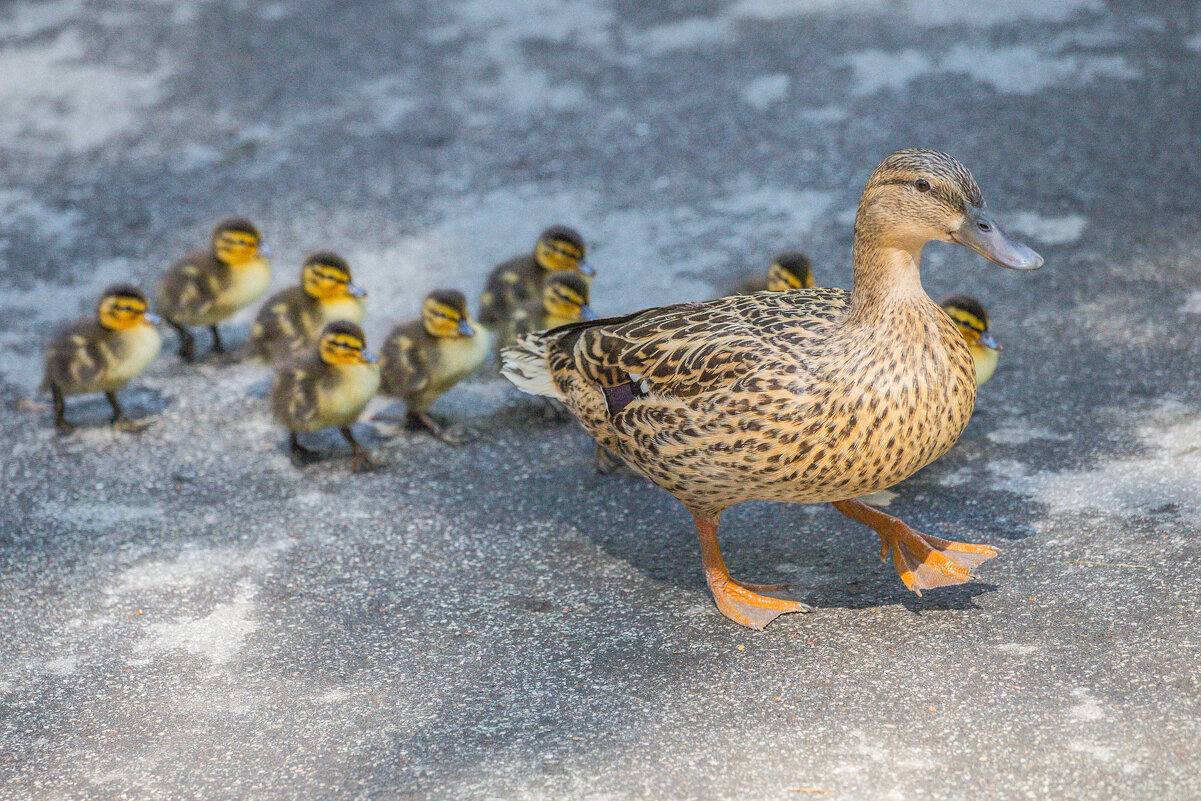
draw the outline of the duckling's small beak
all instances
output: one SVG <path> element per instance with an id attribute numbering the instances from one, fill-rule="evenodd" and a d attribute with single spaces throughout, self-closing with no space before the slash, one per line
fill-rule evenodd
<path id="1" fill-rule="evenodd" d="M 577 263 L 577 268 L 580 274 L 584 276 L 594 276 L 596 273 L 595 269 L 585 261 L 582 260 Z"/>
<path id="2" fill-rule="evenodd" d="M 259 255 L 265 258 L 271 258 L 274 254 L 274 250 L 271 245 L 263 243 L 259 245 L 258 249 Z"/>
<path id="3" fill-rule="evenodd" d="M 143 315 L 143 319 L 148 323 L 152 325 L 161 325 L 164 321 L 162 317 L 152 312 L 145 312 Z"/>
<path id="4" fill-rule="evenodd" d="M 588 304 L 580 307 L 579 317 L 581 321 L 591 321 L 597 319 L 597 315 Z"/>
<path id="5" fill-rule="evenodd" d="M 977 340 L 978 343 L 986 347 L 999 351 L 1003 350 L 1002 346 L 997 341 L 990 331 L 985 331 L 984 333 L 980 334 Z"/>
<path id="6" fill-rule="evenodd" d="M 461 336 L 468 337 L 475 335 L 475 330 L 468 319 L 461 319 L 458 324 L 458 332 Z"/>
<path id="7" fill-rule="evenodd" d="M 1039 254 L 1027 246 L 1017 241 L 1004 232 L 986 209 L 969 206 L 959 230 L 950 233 L 950 240 L 974 251 L 994 262 L 1005 267 L 1018 270 L 1033 270 L 1043 266 L 1044 260 Z"/>
<path id="8" fill-rule="evenodd" d="M 379 356 L 372 351 L 365 349 L 360 352 L 360 361 L 369 364 L 379 362 Z"/>
<path id="9" fill-rule="evenodd" d="M 367 292 L 365 288 L 353 282 L 351 282 L 346 285 L 346 292 L 350 297 L 359 298 L 367 297 Z"/>

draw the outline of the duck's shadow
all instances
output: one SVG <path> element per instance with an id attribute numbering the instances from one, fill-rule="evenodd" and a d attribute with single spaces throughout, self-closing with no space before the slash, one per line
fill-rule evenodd
<path id="1" fill-rule="evenodd" d="M 157 417 L 176 403 L 176 398 L 157 389 L 139 385 L 126 387 L 117 393 L 118 400 L 127 419 L 132 422 L 152 424 Z M 65 418 L 73 426 L 80 429 L 102 428 L 111 424 L 113 411 L 102 392 L 66 398 Z"/>

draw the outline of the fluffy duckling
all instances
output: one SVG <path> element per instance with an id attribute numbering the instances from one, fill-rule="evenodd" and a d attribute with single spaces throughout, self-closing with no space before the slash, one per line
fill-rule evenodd
<path id="1" fill-rule="evenodd" d="M 382 348 L 382 393 L 402 399 L 408 407 L 404 423 L 409 430 L 427 430 L 436 437 L 451 444 L 458 444 L 464 440 L 463 433 L 437 420 L 426 411 L 434 401 L 457 383 L 480 367 L 490 351 L 491 335 L 487 329 L 472 324 L 463 293 L 452 290 L 439 290 L 429 294 L 423 302 L 421 318 L 397 326 L 387 337 Z"/>
<path id="2" fill-rule="evenodd" d="M 328 323 L 340 320 L 361 323 L 364 316 L 366 291 L 353 281 L 349 265 L 341 256 L 330 252 L 318 252 L 309 256 L 302 266 L 300 284 L 281 291 L 270 297 L 260 309 L 252 328 L 248 346 L 251 354 L 269 361 L 277 361 L 290 355 L 299 349 L 310 346 Z"/>
<path id="3" fill-rule="evenodd" d="M 380 382 L 379 358 L 367 349 L 365 335 L 357 323 L 337 321 L 325 326 L 314 349 L 299 354 L 278 368 L 270 396 L 272 410 L 277 421 L 289 430 L 289 444 L 294 459 L 301 464 L 312 461 L 318 454 L 300 444 L 297 434 L 314 432 L 336 425 L 353 450 L 359 469 L 370 469 L 376 466 L 354 436 L 351 427 L 376 392 Z"/>
<path id="4" fill-rule="evenodd" d="M 769 267 L 765 275 L 757 276 L 746 279 L 737 290 L 737 294 L 748 294 L 761 291 L 784 291 L 803 288 L 812 288 L 816 285 L 812 273 L 810 259 L 803 252 L 793 251 L 779 254 Z"/>
<path id="5" fill-rule="evenodd" d="M 941 305 L 955 323 L 967 344 L 974 362 L 977 387 L 983 385 L 993 374 L 998 363 L 999 353 L 1002 349 L 990 331 L 988 317 L 983 305 L 977 299 L 964 295 L 958 295 L 946 298 Z"/>
<path id="6" fill-rule="evenodd" d="M 195 342 L 188 326 L 208 326 L 213 336 L 213 351 L 222 354 L 225 350 L 217 327 L 219 323 L 259 298 L 270 283 L 270 266 L 261 248 L 261 237 L 256 227 L 245 218 L 235 217 L 224 220 L 215 227 L 209 249 L 194 252 L 171 267 L 164 275 L 158 297 L 158 309 L 179 335 L 181 356 L 189 362 L 195 359 Z"/>
<path id="7" fill-rule="evenodd" d="M 967 168 L 945 153 L 913 149 L 890 154 L 870 175 L 857 211 L 852 252 L 854 290 L 815 289 L 733 296 L 707 302 L 668 306 L 527 335 L 503 353 L 505 375 L 524 391 L 561 400 L 596 440 L 620 456 L 627 465 L 676 497 L 694 515 L 706 579 L 719 611 L 741 625 L 761 629 L 782 613 L 811 611 L 803 603 L 771 595 L 786 586 L 745 584 L 729 577 L 718 543 L 717 528 L 726 508 L 746 500 L 832 504 L 838 511 L 874 529 L 906 587 L 914 591 L 972 580 L 974 567 L 998 553 L 990 546 L 948 541 L 919 532 L 857 499 L 895 484 L 945 453 L 955 443 L 970 418 L 977 390 L 970 351 L 948 315 L 924 293 L 918 267 L 924 244 L 934 240 L 958 243 L 1005 267 L 1026 270 L 1042 266 L 1041 256 L 1005 235 L 985 207 L 980 190 Z"/>
<path id="8" fill-rule="evenodd" d="M 550 276 L 563 272 L 577 273 L 590 279 L 596 272 L 585 260 L 586 246 L 582 236 L 572 228 L 557 225 L 546 229 L 539 237 L 532 254 L 516 257 L 497 266 L 490 275 L 481 298 L 480 321 L 490 327 L 499 330 L 508 324 L 514 312 L 532 300 L 540 298 L 543 285 Z"/>
<path id="9" fill-rule="evenodd" d="M 45 353 L 45 371 L 42 389 L 49 389 L 53 397 L 55 426 L 65 433 L 73 429 L 65 419 L 65 395 L 104 392 L 113 412 L 112 424 L 135 431 L 142 426 L 127 421 L 115 393 L 145 369 L 160 352 L 161 338 L 155 326 L 163 321 L 148 311 L 147 297 L 134 286 L 119 284 L 106 289 L 100 298 L 95 317 L 80 320 L 68 326 L 51 341 Z"/>
<path id="10" fill-rule="evenodd" d="M 590 289 L 588 283 L 579 274 L 562 272 L 550 276 L 545 283 L 539 299 L 528 302 L 514 312 L 511 323 L 507 328 L 502 346 L 512 345 L 518 335 L 554 328 L 571 323 L 596 319 L 596 315 L 590 307 Z"/>

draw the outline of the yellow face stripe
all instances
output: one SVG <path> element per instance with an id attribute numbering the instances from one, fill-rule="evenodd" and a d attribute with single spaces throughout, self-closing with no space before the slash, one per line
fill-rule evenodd
<path id="1" fill-rule="evenodd" d="M 968 328 L 979 334 L 984 332 L 987 328 L 983 322 L 976 316 L 964 310 L 954 307 L 944 309 L 958 325 Z"/>

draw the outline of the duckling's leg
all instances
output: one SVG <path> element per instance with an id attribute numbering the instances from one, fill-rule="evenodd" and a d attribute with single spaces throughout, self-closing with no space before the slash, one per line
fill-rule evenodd
<path id="1" fill-rule="evenodd" d="M 218 326 L 214 324 L 215 325 L 209 325 L 213 341 L 212 349 L 214 353 L 225 353 L 226 351 L 225 347 L 221 339 Z"/>
<path id="2" fill-rule="evenodd" d="M 730 577 L 723 560 L 717 538 L 717 525 L 694 514 L 694 518 L 699 537 L 706 580 L 719 610 L 726 616 L 737 623 L 756 630 L 762 630 L 773 620 L 780 615 L 793 612 L 811 612 L 813 608 L 801 602 L 757 594 L 788 589 L 787 584 L 759 585 L 736 581 Z"/>
<path id="3" fill-rule="evenodd" d="M 150 421 L 146 420 L 130 420 L 126 417 L 115 393 L 111 391 L 104 393 L 113 411 L 110 423 L 117 429 L 133 433 L 138 433 L 142 431 L 150 425 Z"/>
<path id="4" fill-rule="evenodd" d="M 875 530 L 881 540 L 881 560 L 886 559 L 891 550 L 896 571 L 907 588 L 921 595 L 921 590 L 973 580 L 972 569 L 1000 552 L 991 546 L 956 542 L 917 532 L 898 519 L 877 510 L 855 499 L 832 503 L 834 507 L 843 514 Z"/>
<path id="5" fill-rule="evenodd" d="M 181 357 L 187 362 L 193 362 L 195 358 L 195 345 L 194 338 L 191 332 L 185 327 L 168 318 L 165 320 L 176 332 L 179 338 L 180 343 L 179 352 Z"/>
<path id="6" fill-rule="evenodd" d="M 425 411 L 408 409 L 404 423 L 406 429 L 412 431 L 424 430 L 441 441 L 451 445 L 460 445 L 469 440 L 471 433 L 457 427 L 444 424 Z"/>
<path id="7" fill-rule="evenodd" d="M 595 463 L 597 472 L 603 475 L 608 475 L 620 470 L 624 467 L 624 462 L 610 450 L 601 444 L 597 443 L 595 447 Z"/>
<path id="8" fill-rule="evenodd" d="M 59 388 L 54 384 L 50 384 L 50 388 L 52 396 L 54 409 L 54 421 L 56 426 L 60 433 L 65 434 L 72 432 L 75 427 L 65 420 L 65 402 L 63 394 Z"/>
<path id="9" fill-rule="evenodd" d="M 352 429 L 348 426 L 344 426 L 339 429 L 343 436 L 350 444 L 352 448 L 353 454 L 356 459 L 356 471 L 371 471 L 383 465 L 373 461 L 354 436 Z"/>
<path id="10" fill-rule="evenodd" d="M 291 456 L 296 466 L 302 466 L 310 464 L 316 461 L 320 458 L 319 452 L 306 447 L 301 444 L 295 431 L 289 431 L 289 443 Z"/>

